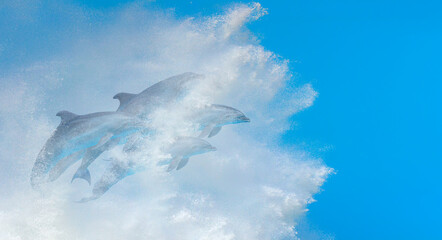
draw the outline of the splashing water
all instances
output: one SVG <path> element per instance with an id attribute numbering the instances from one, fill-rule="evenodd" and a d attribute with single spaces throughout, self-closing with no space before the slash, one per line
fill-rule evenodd
<path id="1" fill-rule="evenodd" d="M 309 84 L 290 90 L 285 89 L 291 77 L 287 62 L 262 47 L 245 27 L 247 23 L 258 19 L 267 13 L 259 4 L 235 5 L 223 13 L 209 17 L 177 19 L 170 13 L 150 10 L 140 4 L 134 4 L 106 13 L 99 13 L 62 3 L 52 3 L 47 11 L 33 5 L 25 9 L 29 15 L 42 16 L 49 13 L 64 16 L 63 29 L 49 34 L 59 40 L 61 47 L 56 47 L 38 58 L 31 57 L 11 68 L 1 76 L 0 100 L 0 169 L 2 196 L 0 200 L 0 239 L 7 239 L 190 239 L 271 239 L 296 238 L 296 222 L 301 217 L 332 170 L 302 151 L 286 152 L 276 145 L 276 138 L 290 127 L 288 117 L 312 105 L 317 94 Z M 51 185 L 51 191 L 42 195 L 32 189 L 29 183 L 29 174 L 37 154 L 58 123 L 54 113 L 65 109 L 80 114 L 117 109 L 117 101 L 111 99 L 118 92 L 136 93 L 167 77 L 189 71 L 204 74 L 204 81 L 184 103 L 185 107 L 157 110 L 151 124 L 157 128 L 170 129 L 164 124 L 173 124 L 177 130 L 151 142 L 150 151 L 140 151 L 136 157 L 148 165 L 145 171 L 124 179 L 98 200 L 82 204 L 73 202 L 91 191 L 87 183 L 80 181 L 69 184 L 78 165 L 73 166 Z M 159 150 L 165 142 L 171 142 L 173 137 L 191 132 L 191 127 L 180 121 L 194 104 L 222 103 L 242 110 L 252 121 L 244 126 L 230 125 L 209 141 L 218 151 L 193 157 L 185 169 L 168 173 L 152 159 L 163 159 Z M 104 159 L 120 157 L 121 149 L 117 148 L 104 154 L 90 167 L 94 182 L 103 173 Z M 32 23 L 37 27 L 46 25 L 45 19 Z M 13 6 L 16 12 L 25 11 L 22 6 Z M 1 42 L 3 50 L 9 47 Z M 27 23 L 30 19 L 19 20 Z"/>

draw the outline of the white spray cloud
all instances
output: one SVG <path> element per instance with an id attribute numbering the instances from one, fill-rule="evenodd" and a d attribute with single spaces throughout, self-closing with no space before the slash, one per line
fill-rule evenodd
<path id="1" fill-rule="evenodd" d="M 275 139 L 289 127 L 288 117 L 312 105 L 317 95 L 310 84 L 293 87 L 287 61 L 280 58 L 260 45 L 245 27 L 248 22 L 256 20 L 267 13 L 258 3 L 247 5 L 236 5 L 217 15 L 203 18 L 176 19 L 171 13 L 150 10 L 139 3 L 108 12 L 95 12 L 62 3 L 49 2 L 49 10 L 33 9 L 34 16 L 67 14 L 67 19 L 57 45 L 61 46 L 37 60 L 31 57 L 23 64 L 19 61 L 1 77 L 0 101 L 1 187 L 4 193 L 0 201 L 0 239 L 7 239 L 259 239 L 280 239 L 288 237 L 296 238 L 296 222 L 304 213 L 332 169 L 327 167 L 318 159 L 312 159 L 308 153 L 297 150 L 290 152 L 284 151 L 275 144 Z M 199 102 L 224 104 L 240 109 L 253 121 L 247 124 L 225 126 L 220 134 L 209 140 L 219 150 L 192 158 L 186 168 L 169 174 L 153 163 L 146 171 L 124 179 L 98 200 L 83 204 L 73 202 L 88 193 L 89 187 L 83 182 L 68 183 L 77 165 L 72 167 L 52 185 L 53 191 L 42 196 L 30 189 L 29 174 L 36 156 L 58 122 L 54 115 L 59 110 L 69 110 L 79 114 L 107 110 L 116 110 L 117 103 L 111 97 L 118 92 L 139 92 L 154 83 L 167 77 L 189 71 L 205 75 L 205 82 L 193 95 Z M 178 115 L 187 113 L 185 108 L 157 116 L 179 126 Z M 91 168 L 93 181 L 99 179 L 104 161 L 98 159 Z M 120 154 L 115 150 L 104 154 L 103 159 Z M 144 158 L 147 162 L 154 157 L 152 152 L 145 152 Z M 3 52 L 13 52 L 14 48 L 3 44 Z M 47 24 L 43 20 L 34 27 L 43 27 Z M 20 17 L 20 21 L 32 21 Z M 58 36 L 50 31 L 49 36 Z"/>

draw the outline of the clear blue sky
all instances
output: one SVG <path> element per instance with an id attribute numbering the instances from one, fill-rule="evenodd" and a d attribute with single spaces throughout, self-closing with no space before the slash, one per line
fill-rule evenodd
<path id="1" fill-rule="evenodd" d="M 283 144 L 300 144 L 324 159 L 327 165 L 336 169 L 337 174 L 330 177 L 323 187 L 324 191 L 316 196 L 317 202 L 311 205 L 307 218 L 310 225 L 339 239 L 442 239 L 442 206 L 441 202 L 442 140 L 442 60 L 442 4 L 435 1 L 326 1 L 322 0 L 302 1 L 297 0 L 277 1 L 264 0 L 260 2 L 270 14 L 249 26 L 266 48 L 291 61 L 290 66 L 299 82 L 311 82 L 320 95 L 312 107 L 294 116 L 298 126 L 283 136 Z M 158 0 L 150 5 L 160 8 L 175 8 L 177 16 L 205 15 L 217 12 L 234 1 L 211 1 L 207 0 L 175 1 Z M 82 0 L 77 3 L 94 8 L 110 8 L 120 5 L 121 1 L 90 1 Z M 326 152 L 319 150 L 328 144 L 334 147 Z"/>

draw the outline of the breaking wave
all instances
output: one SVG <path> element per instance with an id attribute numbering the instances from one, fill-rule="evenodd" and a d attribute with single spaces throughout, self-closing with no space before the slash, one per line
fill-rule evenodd
<path id="1" fill-rule="evenodd" d="M 279 239 L 296 238 L 296 224 L 332 170 L 302 150 L 285 151 L 278 146 L 278 137 L 290 128 L 289 117 L 312 105 L 317 94 L 309 84 L 293 87 L 288 62 L 262 47 L 245 26 L 267 13 L 258 3 L 232 6 L 222 13 L 206 17 L 180 19 L 166 11 L 153 10 L 139 3 L 103 12 L 89 10 L 63 3 L 51 3 L 44 6 L 7 6 L 14 14 L 25 10 L 30 17 L 17 20 L 20 24 L 29 24 L 30 19 L 38 19 L 31 23 L 36 28 L 47 26 L 44 15 L 65 16 L 58 31 L 48 33 L 48 44 L 57 39 L 57 46 L 45 53 L 37 53 L 10 65 L 1 78 L 0 101 L 0 169 L 2 196 L 0 200 L 0 239 L 94 239 L 212 239 Z M 240 109 L 252 120 L 250 124 L 228 126 L 210 141 L 218 151 L 193 157 L 187 168 L 169 173 L 161 166 L 152 164 L 144 171 L 124 179 L 96 201 L 80 204 L 73 202 L 91 191 L 88 183 L 80 181 L 69 183 L 77 165 L 71 168 L 51 185 L 51 191 L 42 194 L 32 189 L 29 182 L 30 171 L 39 151 L 58 123 L 55 113 L 63 109 L 82 114 L 100 111 L 115 111 L 118 104 L 111 96 L 119 92 L 138 92 L 163 79 L 184 72 L 193 72 L 205 75 L 204 82 L 194 93 L 187 103 L 221 103 Z M 165 123 L 180 127 L 178 133 L 171 133 L 161 141 L 151 142 L 155 148 L 181 134 L 189 131 L 178 116 L 185 115 L 188 108 L 158 110 L 152 124 L 160 129 Z M 92 176 L 100 176 L 108 158 L 118 157 L 122 149 L 115 149 L 100 156 L 91 167 Z M 14 45 L 2 42 L 0 55 L 14 50 Z M 153 151 L 140 152 L 140 159 L 158 158 Z"/>

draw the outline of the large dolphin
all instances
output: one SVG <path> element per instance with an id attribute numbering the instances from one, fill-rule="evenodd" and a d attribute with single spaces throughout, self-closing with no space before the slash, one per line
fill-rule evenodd
<path id="1" fill-rule="evenodd" d="M 170 163 L 167 170 L 170 171 L 174 169 L 179 170 L 187 164 L 189 157 L 200 154 L 216 150 L 216 148 L 206 141 L 198 138 L 188 137 L 178 137 L 170 146 L 166 147 L 164 151 L 171 155 Z M 92 196 L 81 199 L 79 202 L 85 202 L 99 198 L 114 185 L 124 178 L 134 174 L 137 172 L 144 170 L 144 167 L 129 161 L 126 162 L 113 159 L 111 166 L 108 167 L 99 181 L 95 183 L 92 192 Z"/>
<path id="2" fill-rule="evenodd" d="M 137 118 L 123 113 L 113 112 L 102 112 L 83 115 L 79 115 L 66 111 L 62 111 L 56 114 L 61 118 L 61 122 L 38 155 L 31 173 L 31 186 L 36 187 L 42 183 L 55 180 L 59 176 L 71 165 L 91 151 L 102 148 L 110 143 L 118 141 L 137 131 L 142 126 Z"/>
<path id="3" fill-rule="evenodd" d="M 188 72 L 165 79 L 151 86 L 138 94 L 124 93 L 118 93 L 112 98 L 120 100 L 120 105 L 116 112 L 123 112 L 144 118 L 146 117 L 155 110 L 161 107 L 164 107 L 182 97 L 204 77 L 198 74 Z M 232 124 L 251 121 L 241 112 L 234 108 L 222 105 L 213 104 L 207 106 L 192 117 L 192 121 L 200 124 L 202 132 L 200 137 L 214 137 L 220 130 L 223 125 Z"/>
<path id="4" fill-rule="evenodd" d="M 198 124 L 201 130 L 200 138 L 207 137 L 212 137 L 219 133 L 219 132 L 224 125 L 241 123 L 246 122 L 250 122 L 250 119 L 245 116 L 242 112 L 234 108 L 222 105 L 214 104 L 209 105 L 195 112 L 192 117 L 194 122 Z"/>
<path id="5" fill-rule="evenodd" d="M 151 113 L 158 108 L 167 106 L 169 104 L 175 102 L 186 95 L 192 87 L 196 85 L 201 80 L 203 76 L 195 73 L 188 72 L 165 79 L 149 87 L 140 93 L 139 94 L 121 93 L 116 94 L 113 98 L 119 100 L 120 104 L 117 110 L 118 112 L 122 112 L 134 115 L 145 119 Z"/>

